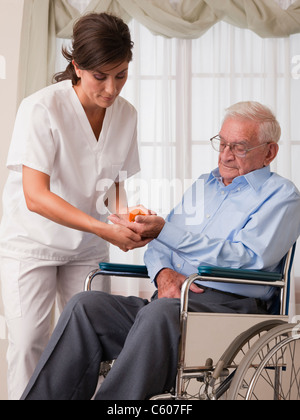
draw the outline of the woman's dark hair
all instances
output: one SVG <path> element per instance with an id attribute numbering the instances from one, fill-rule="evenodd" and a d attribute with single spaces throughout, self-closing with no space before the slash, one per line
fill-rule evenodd
<path id="1" fill-rule="evenodd" d="M 80 18 L 74 25 L 71 51 L 65 48 L 62 49 L 62 53 L 69 63 L 69 64 L 64 72 L 58 73 L 54 76 L 54 80 L 58 82 L 71 79 L 74 86 L 80 81 L 76 74 L 72 61 L 74 60 L 79 69 L 84 70 L 98 70 L 102 67 L 108 64 L 120 64 L 125 61 L 132 62 L 133 55 L 132 50 L 134 45 L 131 39 L 131 35 L 127 24 L 120 18 L 104 13 L 99 14 L 95 13 L 91 13 Z"/>

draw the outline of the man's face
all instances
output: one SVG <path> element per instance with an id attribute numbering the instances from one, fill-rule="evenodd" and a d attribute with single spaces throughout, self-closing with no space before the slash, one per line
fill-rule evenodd
<path id="1" fill-rule="evenodd" d="M 219 154 L 219 168 L 223 181 L 226 186 L 232 183 L 235 178 L 241 176 L 270 165 L 270 164 L 275 158 L 278 152 L 278 145 L 275 143 L 270 143 L 248 152 L 245 157 L 241 157 L 235 156 L 229 147 L 226 147 L 224 151 Z M 251 149 L 261 145 L 258 139 L 258 124 L 254 121 L 243 119 L 238 119 L 228 118 L 224 123 L 220 132 L 220 138 L 227 144 L 243 144 L 247 149 Z"/>

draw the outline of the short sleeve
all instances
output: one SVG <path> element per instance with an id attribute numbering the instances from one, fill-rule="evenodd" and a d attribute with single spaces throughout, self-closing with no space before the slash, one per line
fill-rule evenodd
<path id="1" fill-rule="evenodd" d="M 7 162 L 8 169 L 19 172 L 22 172 L 22 166 L 26 166 L 44 173 L 50 176 L 52 172 L 55 155 L 55 147 L 51 127 L 49 113 L 46 107 L 38 103 L 32 103 L 26 98 L 21 104 L 16 117 L 12 140 L 9 151 Z"/>

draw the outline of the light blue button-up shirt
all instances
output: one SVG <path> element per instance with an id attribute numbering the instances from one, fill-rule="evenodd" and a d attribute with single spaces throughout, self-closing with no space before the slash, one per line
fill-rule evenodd
<path id="1" fill-rule="evenodd" d="M 300 194 L 293 183 L 272 172 L 266 167 L 235 179 L 227 188 L 223 183 L 218 168 L 210 174 L 201 176 L 197 182 L 185 193 L 182 203 L 171 212 L 159 237 L 150 244 L 145 256 L 145 261 L 152 281 L 163 268 L 170 268 L 187 276 L 198 272 L 197 268 L 201 265 L 220 267 L 262 270 L 274 272 L 279 270 L 279 263 L 298 238 L 300 234 Z M 268 300 L 272 295 L 273 289 L 269 287 L 212 283 L 204 283 L 208 287 L 240 295 Z M 199 203 L 199 207 L 195 206 L 195 197 L 202 197 L 205 202 Z M 199 188 L 204 189 L 204 194 L 200 194 Z M 204 211 L 198 211 L 201 205 Z"/>

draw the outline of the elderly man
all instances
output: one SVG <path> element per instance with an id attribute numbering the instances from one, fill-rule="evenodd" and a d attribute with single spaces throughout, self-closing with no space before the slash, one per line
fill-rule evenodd
<path id="1" fill-rule="evenodd" d="M 293 184 L 270 171 L 270 165 L 277 155 L 281 129 L 272 112 L 258 103 L 240 103 L 228 109 L 220 134 L 211 140 L 213 148 L 219 152 L 219 168 L 211 173 L 200 178 L 204 184 L 204 220 L 197 220 L 199 212 L 186 214 L 186 209 L 191 210 L 198 182 L 184 195 L 183 204 L 172 212 L 166 221 L 157 216 L 138 216 L 133 225 L 118 216 L 112 216 L 112 222 L 124 224 L 146 238 L 154 238 L 144 258 L 151 277 L 158 289 L 151 302 L 135 297 L 118 297 L 98 292 L 83 293 L 73 298 L 65 310 L 45 352 L 22 398 L 27 399 L 90 399 L 95 392 L 100 361 L 118 358 L 95 399 L 112 400 L 143 399 L 170 389 L 174 384 L 176 374 L 178 343 L 180 338 L 179 319 L 179 298 L 182 285 L 187 276 L 195 272 L 200 264 L 215 266 L 276 271 L 282 258 L 300 235 L 300 194 Z M 267 314 L 277 295 L 272 288 L 218 284 L 206 285 L 193 285 L 190 294 L 191 310 L 201 312 Z"/>

